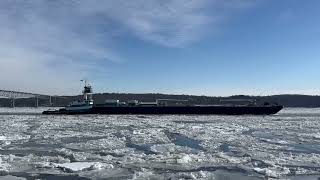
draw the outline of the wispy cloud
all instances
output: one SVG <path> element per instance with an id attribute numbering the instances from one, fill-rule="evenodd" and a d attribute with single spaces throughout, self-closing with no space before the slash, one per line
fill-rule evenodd
<path id="1" fill-rule="evenodd" d="M 219 24 L 228 14 L 233 9 L 246 7 L 254 0 L 231 0 L 227 3 L 223 0 L 137 0 L 133 1 L 125 0 L 84 0 L 80 1 L 74 0 L 66 1 L 62 0 L 52 1 L 36 1 L 2 0 L 0 4 L 0 79 L 2 86 L 11 89 L 41 92 L 46 93 L 61 93 L 66 92 L 66 88 L 74 86 L 82 78 L 95 71 L 101 61 L 119 62 L 123 61 L 117 52 L 122 50 L 112 48 L 112 44 L 117 41 L 117 37 L 127 34 L 144 41 L 167 47 L 182 47 L 200 39 L 205 34 L 218 28 Z M 68 92 L 77 92 L 71 88 Z"/>
<path id="2" fill-rule="evenodd" d="M 110 19 L 117 23 L 128 32 L 142 39 L 169 47 L 179 47 L 184 46 L 198 39 L 207 32 L 215 31 L 218 27 L 222 20 L 225 20 L 226 16 L 235 10 L 251 7 L 258 0 L 230 0 L 226 1 L 222 0 L 149 0 L 137 0 L 133 1 L 123 0 L 108 0 L 106 1 L 92 0 L 90 1 L 80 1 L 74 5 L 75 7 L 88 16 L 92 16 L 97 15 L 105 18 L 102 19 Z"/>

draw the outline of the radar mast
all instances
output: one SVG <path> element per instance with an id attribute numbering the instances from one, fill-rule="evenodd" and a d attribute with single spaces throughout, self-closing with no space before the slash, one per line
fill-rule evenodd
<path id="1" fill-rule="evenodd" d="M 82 94 L 83 92 L 83 97 L 84 101 L 92 101 L 92 93 L 93 93 L 91 85 L 89 84 L 87 80 L 82 80 L 80 81 L 84 82 L 84 88 Z"/>

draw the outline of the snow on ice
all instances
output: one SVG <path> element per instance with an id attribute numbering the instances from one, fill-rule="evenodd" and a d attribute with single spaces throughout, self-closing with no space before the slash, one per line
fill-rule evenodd
<path id="1" fill-rule="evenodd" d="M 42 115 L 34 109 L 10 110 L 9 114 L 0 114 L 0 178 L 44 178 L 49 174 L 58 177 L 82 177 L 96 179 L 104 177 L 130 179 L 170 179 L 181 179 L 185 178 L 194 179 L 242 179 L 275 178 L 296 179 L 300 177 L 317 177 L 320 173 L 320 138 L 319 132 L 320 123 L 319 119 L 320 109 L 286 109 L 274 116 L 155 116 L 119 115 L 49 116 Z M 2 108 L 1 112 L 6 112 Z"/>

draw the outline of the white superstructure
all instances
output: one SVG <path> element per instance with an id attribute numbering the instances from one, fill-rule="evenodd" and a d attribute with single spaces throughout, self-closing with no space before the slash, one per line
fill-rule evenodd
<path id="1" fill-rule="evenodd" d="M 85 82 L 84 90 L 82 91 L 83 95 L 83 99 L 81 100 L 71 102 L 65 109 L 69 111 L 77 111 L 88 110 L 92 108 L 93 106 L 92 92 L 92 88 L 90 84 L 88 84 L 86 80 L 80 80 Z"/>

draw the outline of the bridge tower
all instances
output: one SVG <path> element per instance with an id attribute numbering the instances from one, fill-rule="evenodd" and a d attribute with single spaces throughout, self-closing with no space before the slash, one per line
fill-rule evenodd
<path id="1" fill-rule="evenodd" d="M 49 96 L 49 105 L 52 106 L 53 106 L 52 101 L 52 96 Z"/>
<path id="2" fill-rule="evenodd" d="M 11 107 L 14 108 L 15 106 L 15 97 L 11 97 Z"/>
<path id="3" fill-rule="evenodd" d="M 35 107 L 37 108 L 39 105 L 39 99 L 37 95 L 35 97 Z"/>

